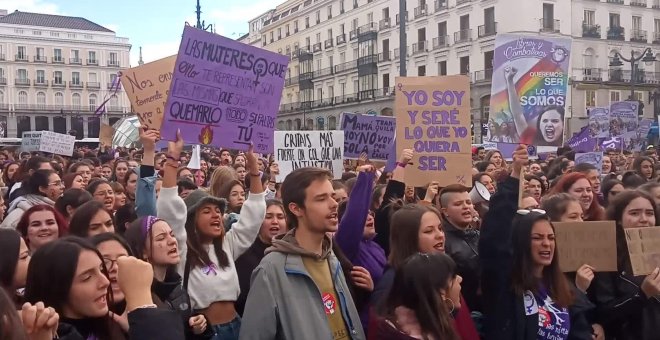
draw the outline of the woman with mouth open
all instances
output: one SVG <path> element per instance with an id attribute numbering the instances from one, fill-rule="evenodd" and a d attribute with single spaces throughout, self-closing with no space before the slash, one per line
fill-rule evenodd
<path id="1" fill-rule="evenodd" d="M 90 181 L 87 188 L 88 192 L 92 195 L 95 200 L 103 204 L 106 210 L 111 213 L 115 211 L 115 194 L 109 182 L 105 180 L 101 179 L 97 179 Z"/>
<path id="2" fill-rule="evenodd" d="M 564 339 L 592 339 L 592 328 L 586 317 L 586 313 L 592 306 L 585 294 L 571 286 L 559 266 L 553 226 L 547 214 L 541 210 L 518 210 L 519 176 L 521 168 L 526 165 L 528 158 L 526 146 L 520 144 L 513 155 L 513 170 L 511 175 L 498 185 L 498 191 L 490 201 L 490 209 L 481 228 L 481 237 L 479 245 L 482 273 L 482 287 L 485 317 L 485 339 L 504 340 Z"/>

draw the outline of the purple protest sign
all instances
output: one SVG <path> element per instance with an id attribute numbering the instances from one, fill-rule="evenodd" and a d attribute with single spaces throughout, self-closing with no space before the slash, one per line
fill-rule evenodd
<path id="1" fill-rule="evenodd" d="M 594 151 L 597 145 L 597 139 L 590 137 L 590 130 L 588 126 L 584 126 L 580 132 L 569 139 L 567 143 L 571 148 L 577 152 L 590 152 Z"/>
<path id="2" fill-rule="evenodd" d="M 610 127 L 610 117 L 608 108 L 599 107 L 595 107 L 588 110 L 589 122 L 589 133 L 590 137 L 595 138 L 605 138 L 609 137 L 610 133 L 609 129 Z"/>
<path id="3" fill-rule="evenodd" d="M 247 150 L 252 141 L 256 153 L 272 153 L 274 148 L 274 129 L 288 63 L 288 57 L 244 44 L 209 32 L 186 26 L 184 29 L 167 102 L 161 136 L 167 140 L 176 140 L 176 130 L 180 129 L 185 142 L 192 144 L 206 144 L 233 149 Z"/>
<path id="4" fill-rule="evenodd" d="M 497 149 L 506 160 L 512 160 L 513 154 L 516 149 L 520 144 L 518 143 L 497 143 Z M 527 145 L 527 149 L 529 157 L 537 157 L 537 151 L 536 146 L 532 145 Z"/>
<path id="5" fill-rule="evenodd" d="M 357 159 L 363 152 L 367 154 L 370 160 L 387 160 L 389 153 L 388 147 L 391 145 L 395 135 L 396 122 L 394 117 L 388 117 L 365 115 L 350 113 L 343 113 L 341 128 L 344 132 L 344 157 L 348 159 Z"/>

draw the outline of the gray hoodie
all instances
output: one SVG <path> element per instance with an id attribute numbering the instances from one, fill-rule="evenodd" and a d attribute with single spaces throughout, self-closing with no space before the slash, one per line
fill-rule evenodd
<path id="1" fill-rule="evenodd" d="M 275 239 L 272 246 L 266 250 L 266 255 L 252 274 L 250 291 L 247 298 L 239 339 L 246 340 L 286 339 L 291 340 L 332 340 L 332 335 L 325 312 L 320 291 L 303 264 L 302 256 L 329 260 L 331 273 L 342 315 L 351 339 L 356 340 L 366 339 L 357 310 L 351 296 L 338 260 L 332 251 L 331 240 L 327 235 L 323 242 L 321 255 L 310 252 L 300 247 L 295 238 L 295 228 L 286 234 Z"/>

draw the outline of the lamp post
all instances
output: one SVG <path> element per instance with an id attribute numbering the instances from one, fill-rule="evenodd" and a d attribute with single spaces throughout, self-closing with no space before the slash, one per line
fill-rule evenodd
<path id="1" fill-rule="evenodd" d="M 638 63 L 641 61 L 649 65 L 656 61 L 657 61 L 655 57 L 652 53 L 651 48 L 646 48 L 641 54 L 641 55 L 635 58 L 634 51 L 631 50 L 631 57 L 627 58 L 623 57 L 619 52 L 616 52 L 609 65 L 614 67 L 618 67 L 623 66 L 623 61 L 629 63 L 631 67 L 631 93 L 630 100 L 634 100 L 635 96 L 635 86 L 637 79 Z"/>
<path id="2" fill-rule="evenodd" d="M 211 24 L 206 25 L 205 21 L 201 20 L 201 13 L 202 13 L 201 9 L 200 0 L 197 0 L 196 11 L 196 17 L 197 21 L 195 26 L 198 30 L 199 29 L 215 33 L 213 29 L 213 25 Z M 187 21 L 186 24 L 187 25 L 191 26 L 190 25 Z"/>

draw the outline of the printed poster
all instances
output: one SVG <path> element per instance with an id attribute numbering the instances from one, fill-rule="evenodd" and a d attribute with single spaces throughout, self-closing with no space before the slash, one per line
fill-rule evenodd
<path id="1" fill-rule="evenodd" d="M 532 144 L 538 146 L 562 146 L 564 131 L 564 122 L 571 43 L 571 39 L 550 37 L 536 37 L 506 34 L 496 36 L 494 58 L 494 66 L 491 93 L 489 126 L 487 139 L 492 142 Z"/>
<path id="2" fill-rule="evenodd" d="M 273 133 L 289 60 L 287 56 L 243 44 L 234 40 L 189 26 L 185 26 L 176 62 L 171 86 L 165 110 L 165 120 L 161 132 L 162 139 L 175 140 L 177 128 L 181 130 L 184 141 L 188 144 L 211 145 L 239 150 L 247 150 L 252 142 L 255 152 L 265 154 L 273 152 Z"/>
<path id="3" fill-rule="evenodd" d="M 438 181 L 441 187 L 451 184 L 460 184 L 468 187 L 472 186 L 471 175 L 472 168 L 471 141 L 470 85 L 468 77 L 461 75 L 453 76 L 419 77 L 396 77 L 395 109 L 396 115 L 396 142 L 397 160 L 404 149 L 414 149 L 413 163 L 406 168 L 405 183 L 412 186 L 424 186 L 433 181 Z"/>
<path id="4" fill-rule="evenodd" d="M 343 113 L 342 118 L 341 128 L 344 132 L 344 158 L 349 159 L 358 159 L 361 153 L 365 152 L 370 160 L 387 160 L 389 155 L 389 147 L 394 142 L 396 123 L 395 118 L 351 113 Z"/>
<path id="5" fill-rule="evenodd" d="M 588 152 L 584 153 L 575 153 L 575 164 L 587 163 L 594 165 L 600 174 L 602 170 L 602 166 L 603 152 Z"/>
<path id="6" fill-rule="evenodd" d="M 610 121 L 609 108 L 595 107 L 588 110 L 589 124 L 589 138 L 608 138 L 610 135 L 609 123 Z"/>

